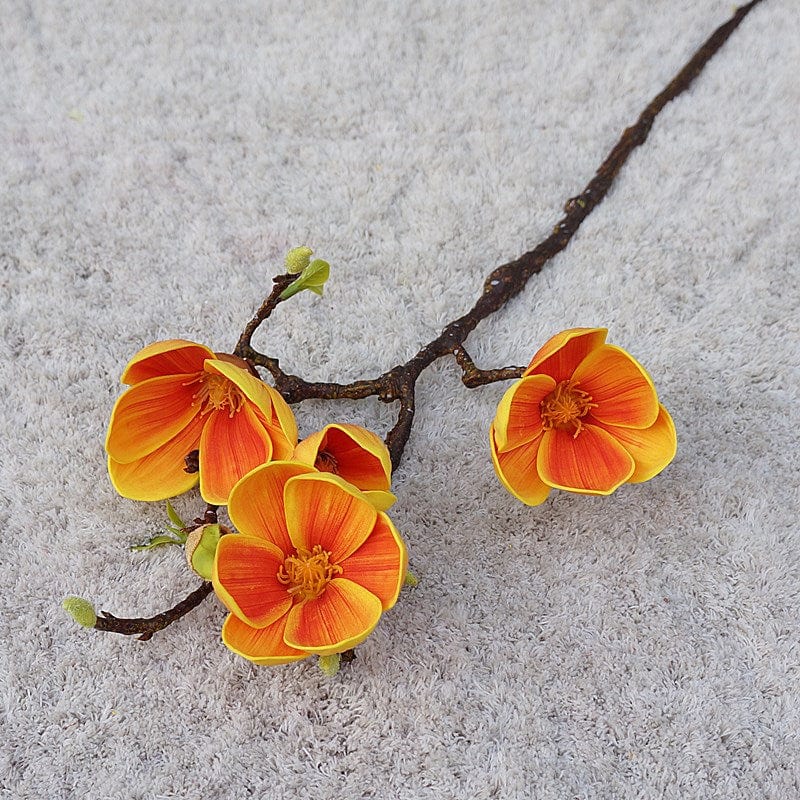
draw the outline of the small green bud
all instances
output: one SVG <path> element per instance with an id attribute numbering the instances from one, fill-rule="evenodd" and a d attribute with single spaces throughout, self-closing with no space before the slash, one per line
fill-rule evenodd
<path id="1" fill-rule="evenodd" d="M 316 259 L 305 267 L 299 277 L 285 289 L 283 291 L 280 296 L 280 300 L 286 300 L 299 292 L 307 289 L 319 295 L 323 295 L 323 286 L 329 277 L 330 267 L 329 263 L 320 259 Z"/>
<path id="2" fill-rule="evenodd" d="M 201 526 L 190 532 L 186 540 L 185 549 L 187 561 L 191 569 L 206 581 L 211 579 L 215 555 L 218 543 L 223 533 L 231 532 L 219 524 L 208 524 Z"/>
<path id="3" fill-rule="evenodd" d="M 341 661 L 341 657 L 339 653 L 327 656 L 320 656 L 318 662 L 321 671 L 328 677 L 334 677 L 339 671 Z"/>
<path id="4" fill-rule="evenodd" d="M 310 264 L 310 258 L 313 253 L 312 249 L 306 246 L 301 246 L 294 248 L 287 253 L 285 260 L 285 266 L 288 274 L 299 274 Z"/>
<path id="5" fill-rule="evenodd" d="M 408 587 L 416 587 L 419 583 L 419 579 L 409 570 L 407 570 L 404 582 L 404 585 Z"/>
<path id="6" fill-rule="evenodd" d="M 94 607 L 88 600 L 75 596 L 71 596 L 64 599 L 62 603 L 62 607 L 66 612 L 70 614 L 77 623 L 84 627 L 93 628 L 97 621 L 97 616 Z"/>

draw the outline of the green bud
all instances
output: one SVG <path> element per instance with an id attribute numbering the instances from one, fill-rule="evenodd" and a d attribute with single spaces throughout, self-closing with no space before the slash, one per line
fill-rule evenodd
<path id="1" fill-rule="evenodd" d="M 209 524 L 201 526 L 190 532 L 187 538 L 185 548 L 187 561 L 191 569 L 205 580 L 210 580 L 212 575 L 214 560 L 217 547 L 222 534 L 231 532 L 219 524 Z"/>
<path id="2" fill-rule="evenodd" d="M 323 285 L 328 280 L 330 269 L 329 263 L 320 259 L 316 259 L 305 267 L 299 277 L 285 289 L 283 291 L 280 296 L 280 300 L 286 300 L 293 296 L 299 292 L 307 289 L 319 295 L 323 295 Z"/>
<path id="3" fill-rule="evenodd" d="M 313 250 L 306 246 L 301 246 L 294 248 L 287 253 L 285 260 L 285 266 L 288 274 L 300 274 L 309 264 L 311 255 L 313 254 Z"/>
<path id="4" fill-rule="evenodd" d="M 318 662 L 321 671 L 328 677 L 334 677 L 339 671 L 341 660 L 340 654 L 339 653 L 327 656 L 320 656 Z"/>
<path id="5" fill-rule="evenodd" d="M 93 628 L 97 621 L 97 616 L 94 607 L 89 601 L 79 597 L 71 596 L 64 599 L 62 603 L 62 607 L 66 612 L 70 614 L 77 623 L 84 627 Z"/>
<path id="6" fill-rule="evenodd" d="M 404 582 L 404 585 L 408 587 L 416 587 L 419 583 L 419 579 L 409 570 L 407 570 Z"/>

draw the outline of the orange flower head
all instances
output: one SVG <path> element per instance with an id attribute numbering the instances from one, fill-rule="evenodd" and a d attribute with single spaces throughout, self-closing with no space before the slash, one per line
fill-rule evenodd
<path id="1" fill-rule="evenodd" d="M 109 473 L 113 484 L 121 495 L 135 500 L 159 500 L 185 492 L 199 482 L 201 494 L 206 502 L 218 505 L 226 504 L 231 488 L 246 473 L 265 462 L 290 457 L 297 440 L 297 428 L 292 412 L 278 392 L 261 381 L 250 372 L 247 364 L 237 357 L 215 353 L 201 345 L 186 340 L 169 340 L 148 346 L 135 355 L 123 372 L 122 382 L 130 386 L 117 401 L 113 409 L 106 440 Z M 199 450 L 199 471 L 187 472 L 186 458 Z"/>
<path id="2" fill-rule="evenodd" d="M 375 628 L 383 612 L 394 606 L 406 575 L 407 555 L 403 541 L 386 514 L 378 510 L 364 494 L 338 476 L 295 461 L 275 461 L 254 470 L 239 481 L 230 494 L 228 512 L 239 533 L 221 538 L 216 552 L 212 580 L 217 595 L 230 612 L 222 628 L 222 641 L 233 651 L 258 664 L 280 664 L 302 659 L 313 654 L 325 656 L 343 652 L 362 642 Z"/>
<path id="3" fill-rule="evenodd" d="M 341 423 L 329 425 L 300 442 L 295 449 L 293 459 L 310 466 L 321 472 L 331 473 L 339 476 L 362 491 L 379 510 L 385 511 L 397 500 L 389 490 L 391 483 L 391 459 L 387 447 L 377 435 L 358 425 Z"/>
<path id="4" fill-rule="evenodd" d="M 609 495 L 625 482 L 644 482 L 661 472 L 674 458 L 677 442 L 673 420 L 658 399 L 652 380 L 642 366 L 623 349 L 605 343 L 607 329 L 576 328 L 554 335 L 536 354 L 520 380 L 508 389 L 501 401 L 489 433 L 493 464 L 500 480 L 513 495 L 528 505 L 542 504 L 552 487 L 585 494 Z"/>

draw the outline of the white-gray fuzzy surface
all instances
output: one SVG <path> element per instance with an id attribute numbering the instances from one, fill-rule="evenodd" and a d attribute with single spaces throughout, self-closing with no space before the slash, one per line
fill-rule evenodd
<path id="1" fill-rule="evenodd" d="M 482 367 L 524 363 L 550 335 L 568 326 L 599 325 L 647 366 L 678 427 L 679 454 L 662 476 L 604 499 L 556 493 L 540 508 L 524 508 L 501 488 L 490 464 L 486 432 L 504 385 L 466 391 L 452 362 L 437 362 L 419 381 L 417 422 L 396 479 L 393 518 L 407 540 L 420 587 L 408 591 L 337 678 L 328 680 L 310 662 L 260 669 L 228 652 L 218 639 L 223 610 L 214 598 L 148 643 L 80 629 L 59 608 L 63 596 L 76 593 L 121 616 L 155 614 L 196 586 L 177 548 L 140 555 L 127 549 L 162 525 L 164 504 L 138 504 L 116 496 L 107 478 L 102 442 L 122 368 L 136 349 L 159 338 L 186 337 L 229 350 L 292 246 L 309 243 L 333 268 L 324 299 L 306 293 L 283 307 L 255 341 L 292 371 L 312 379 L 370 377 L 409 357 L 472 304 L 489 269 L 521 254 L 549 233 L 565 200 L 582 189 L 620 134 L 732 9 L 731 0 L 524 0 L 444 2 L 84 2 L 3 0 L 0 4 L 0 293 L 2 297 L 0 514 L 2 550 L 0 797 L 14 800 L 216 798 L 427 800 L 703 798 L 793 800 L 800 795 L 798 444 L 800 25 L 797 0 L 767 0 L 749 16 L 688 92 L 670 105 L 572 242 L 521 295 L 472 334 L 468 348 Z M 333 420 L 361 422 L 384 433 L 393 420 L 389 406 L 315 402 L 296 409 L 304 435 Z M 189 516 L 203 508 L 194 493 L 176 503 Z"/>

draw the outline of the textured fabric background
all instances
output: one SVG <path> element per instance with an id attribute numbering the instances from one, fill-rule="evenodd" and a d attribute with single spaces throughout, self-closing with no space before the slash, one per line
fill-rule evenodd
<path id="1" fill-rule="evenodd" d="M 0 292 L 2 296 L 0 522 L 1 797 L 27 800 L 171 798 L 671 798 L 798 798 L 800 630 L 798 341 L 800 18 L 795 0 L 768 0 L 752 13 L 687 94 L 671 104 L 572 243 L 518 298 L 469 337 L 469 349 L 482 367 L 525 362 L 553 332 L 576 325 L 602 325 L 649 368 L 678 428 L 679 455 L 660 478 L 601 499 L 556 493 L 539 509 L 524 508 L 501 488 L 490 465 L 486 431 L 504 386 L 465 390 L 453 362 L 438 362 L 419 381 L 417 422 L 396 479 L 393 518 L 407 540 L 420 587 L 408 591 L 337 679 L 328 680 L 310 663 L 259 669 L 229 653 L 218 639 L 223 610 L 214 599 L 148 643 L 78 629 L 59 608 L 63 596 L 76 593 L 119 615 L 148 615 L 168 606 L 196 586 L 177 549 L 138 555 L 126 549 L 160 528 L 164 504 L 138 504 L 116 497 L 106 477 L 103 440 L 121 369 L 136 349 L 159 338 L 186 337 L 229 350 L 292 246 L 309 243 L 334 269 L 323 300 L 307 294 L 282 307 L 255 343 L 308 379 L 371 377 L 408 357 L 475 301 L 487 271 L 534 246 L 559 218 L 563 202 L 583 188 L 621 132 L 733 8 L 729 0 L 432 2 L 61 2 L 2 0 L 0 7 Z M 369 403 L 304 405 L 296 410 L 303 435 L 337 418 L 387 430 L 392 409 Z M 176 503 L 190 517 L 203 507 L 192 494 Z"/>

